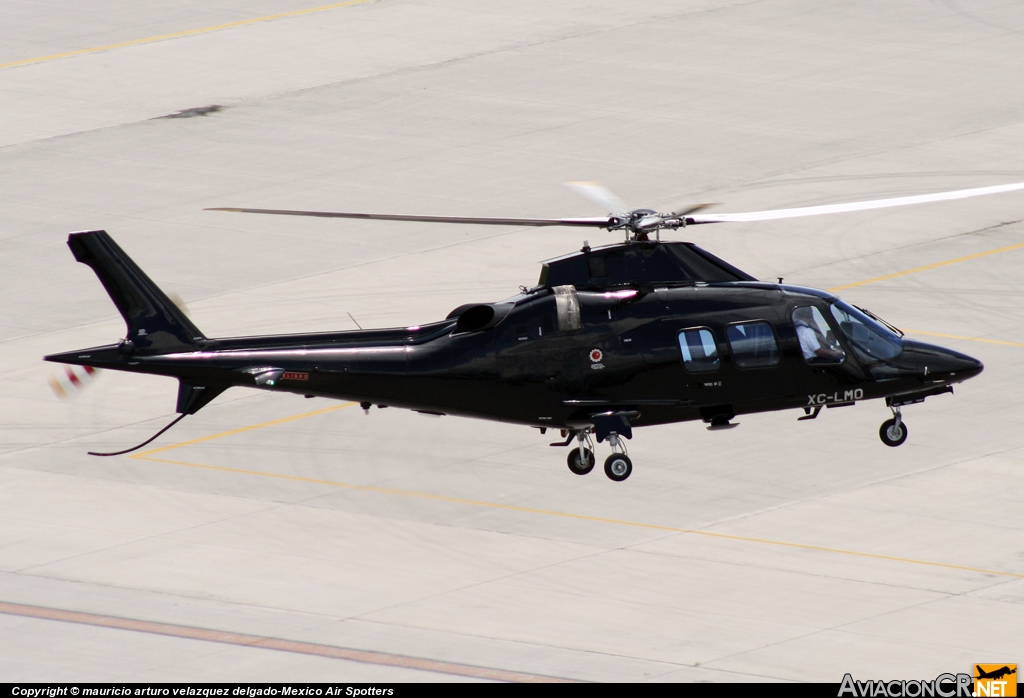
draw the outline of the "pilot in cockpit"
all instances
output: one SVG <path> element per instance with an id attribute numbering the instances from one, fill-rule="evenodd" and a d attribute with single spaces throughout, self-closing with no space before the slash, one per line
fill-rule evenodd
<path id="1" fill-rule="evenodd" d="M 845 357 L 845 353 L 819 311 L 814 306 L 802 306 L 794 309 L 792 316 L 795 328 L 804 358 L 809 363 L 841 363 Z"/>

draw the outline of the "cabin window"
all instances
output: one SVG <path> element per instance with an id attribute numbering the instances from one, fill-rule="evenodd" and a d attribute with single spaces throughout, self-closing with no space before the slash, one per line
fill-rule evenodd
<path id="1" fill-rule="evenodd" d="M 739 368 L 753 368 L 773 366 L 779 364 L 779 354 L 774 334 L 770 323 L 763 321 L 757 321 L 731 325 L 726 328 L 727 337 L 730 345 L 735 363 Z"/>
<path id="2" fill-rule="evenodd" d="M 712 332 L 706 328 L 694 328 L 681 331 L 678 336 L 678 340 L 685 368 L 689 371 L 695 373 L 716 371 L 720 365 L 716 343 Z"/>
<path id="3" fill-rule="evenodd" d="M 804 359 L 808 364 L 840 364 L 845 358 L 845 353 L 819 309 L 813 306 L 800 306 L 793 309 L 792 316 L 795 330 Z"/>

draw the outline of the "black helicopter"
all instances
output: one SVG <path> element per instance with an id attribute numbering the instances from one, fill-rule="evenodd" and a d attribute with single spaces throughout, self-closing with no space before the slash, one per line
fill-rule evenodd
<path id="1" fill-rule="evenodd" d="M 1024 189 L 1024 183 L 846 204 L 735 214 L 698 214 L 704 205 L 666 214 L 647 209 L 630 210 L 600 185 L 581 183 L 574 188 L 613 211 L 604 217 L 563 219 L 472 218 L 225 208 L 212 210 L 290 215 L 492 225 L 592 227 L 624 232 L 624 242 L 581 249 L 543 264 L 538 284 L 500 302 L 459 305 L 442 321 L 404 328 L 208 339 L 103 230 L 70 233 L 68 243 L 77 261 L 92 267 L 127 323 L 127 335 L 119 343 L 47 356 L 48 361 L 175 377 L 179 382 L 175 420 L 148 440 L 129 450 L 92 455 L 118 455 L 144 446 L 187 415 L 194 414 L 230 387 L 239 386 L 359 402 L 366 411 L 372 406 L 405 408 L 430 414 L 475 417 L 561 431 L 564 440 L 551 446 L 577 445 L 567 456 L 571 472 L 583 475 L 596 466 L 594 440 L 609 443 L 612 452 L 603 465 L 608 478 L 624 481 L 633 469 L 624 444 L 636 427 L 702 419 L 712 429 L 729 429 L 738 414 L 802 408 L 801 420 L 815 419 L 823 407 L 834 408 L 882 398 L 894 415 L 880 426 L 881 441 L 896 447 L 908 438 L 900 408 L 952 390 L 951 386 L 981 373 L 982 363 L 961 353 L 907 339 L 895 327 L 825 291 L 758 280 L 692 243 L 660 241 L 661 232 L 699 224 L 777 219 L 941 201 Z"/>

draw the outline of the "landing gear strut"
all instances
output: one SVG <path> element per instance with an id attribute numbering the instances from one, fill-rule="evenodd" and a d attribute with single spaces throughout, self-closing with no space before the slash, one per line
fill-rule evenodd
<path id="1" fill-rule="evenodd" d="M 595 448 L 593 439 L 594 427 L 577 430 L 562 430 L 565 441 L 552 443 L 549 446 L 562 447 L 570 445 L 574 438 L 579 444 L 568 453 L 567 464 L 571 472 L 577 475 L 586 475 L 594 469 L 596 463 Z M 604 471 L 608 478 L 619 483 L 628 478 L 632 471 L 632 463 L 626 452 L 625 444 L 623 439 L 617 432 L 609 432 L 606 438 L 613 452 L 604 462 Z"/>
<path id="2" fill-rule="evenodd" d="M 604 466 L 605 473 L 608 478 L 614 481 L 619 482 L 623 481 L 629 477 L 632 471 L 632 463 L 626 453 L 624 444 L 617 434 L 613 433 L 608 436 L 608 440 L 613 449 L 613 453 L 606 459 Z"/>
<path id="3" fill-rule="evenodd" d="M 883 443 L 888 446 L 893 447 L 899 446 L 905 442 L 908 436 L 908 428 L 903 422 L 899 406 L 893 406 L 892 409 L 894 417 L 884 422 L 881 426 L 879 431 L 879 435 Z"/>
<path id="4" fill-rule="evenodd" d="M 578 475 L 585 475 L 592 471 L 595 466 L 596 460 L 594 452 L 594 447 L 589 432 L 585 431 L 580 431 L 575 434 L 580 447 L 572 449 L 569 454 L 567 460 L 570 471 Z"/>

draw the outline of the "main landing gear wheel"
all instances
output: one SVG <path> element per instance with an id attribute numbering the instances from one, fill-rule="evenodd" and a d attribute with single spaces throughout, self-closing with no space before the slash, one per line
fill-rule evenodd
<path id="1" fill-rule="evenodd" d="M 624 454 L 613 453 L 606 460 L 604 466 L 605 473 L 609 479 L 618 482 L 623 481 L 629 477 L 632 471 L 632 463 L 628 456 Z"/>
<path id="2" fill-rule="evenodd" d="M 884 444 L 891 447 L 898 447 L 906 441 L 908 434 L 907 426 L 903 423 L 901 419 L 894 418 L 884 422 L 881 426 L 879 432 L 879 436 Z"/>
<path id="3" fill-rule="evenodd" d="M 580 475 L 585 475 L 592 471 L 595 466 L 596 460 L 594 453 L 588 449 L 581 450 L 580 448 L 574 448 L 569 452 L 567 460 L 569 469 L 575 474 Z"/>

